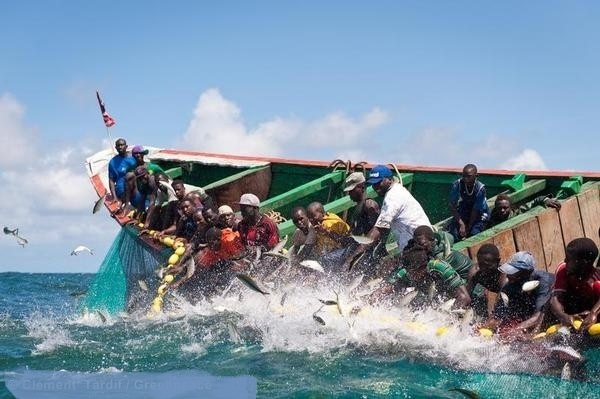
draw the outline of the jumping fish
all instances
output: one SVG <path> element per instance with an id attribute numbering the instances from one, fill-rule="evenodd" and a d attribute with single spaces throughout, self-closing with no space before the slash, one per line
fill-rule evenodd
<path id="1" fill-rule="evenodd" d="M 13 235 L 16 239 L 18 244 L 22 246 L 24 248 L 27 243 L 28 245 L 28 240 L 23 237 L 19 236 L 19 230 L 20 229 L 16 228 L 12 230 L 5 226 L 3 229 L 4 234 L 9 235 Z"/>
<path id="2" fill-rule="evenodd" d="M 431 301 L 436 296 L 437 292 L 436 286 L 435 282 L 432 282 L 428 289 L 428 299 Z"/>
<path id="3" fill-rule="evenodd" d="M 287 298 L 288 293 L 286 291 L 282 296 L 280 301 L 280 305 L 283 306 Z"/>
<path id="4" fill-rule="evenodd" d="M 144 291 L 148 291 L 148 287 L 144 280 L 139 280 L 137 281 L 140 288 Z"/>
<path id="5" fill-rule="evenodd" d="M 334 300 L 324 300 L 318 299 L 321 303 L 327 306 L 337 306 L 338 304 L 338 302 Z"/>
<path id="6" fill-rule="evenodd" d="M 196 270 L 196 265 L 193 257 L 189 257 L 185 262 L 183 265 L 185 267 L 186 273 L 184 278 L 187 280 L 188 279 L 192 277 Z"/>
<path id="7" fill-rule="evenodd" d="M 5 226 L 3 229 L 4 234 L 9 235 L 18 235 L 18 228 L 11 230 L 7 227 Z"/>
<path id="8" fill-rule="evenodd" d="M 228 322 L 227 325 L 228 331 L 231 341 L 237 344 L 239 344 L 243 343 L 243 339 L 242 339 L 238 329 L 237 328 L 232 322 Z"/>
<path id="9" fill-rule="evenodd" d="M 324 326 L 326 323 L 322 318 L 315 314 L 312 315 L 314 321 Z"/>
<path id="10" fill-rule="evenodd" d="M 93 207 L 92 213 L 94 214 L 98 212 L 103 204 L 106 197 L 106 194 L 101 196 L 96 201 Z"/>
<path id="11" fill-rule="evenodd" d="M 415 289 L 411 291 L 402 296 L 399 301 L 399 305 L 402 307 L 408 306 L 416 297 L 419 292 Z"/>
<path id="12" fill-rule="evenodd" d="M 99 317 L 102 322 L 102 323 L 106 323 L 107 320 L 106 317 L 101 311 L 97 310 L 96 309 L 96 313 L 97 313 Z"/>
<path id="13" fill-rule="evenodd" d="M 305 260 L 299 263 L 300 265 L 319 272 L 324 273 L 326 273 L 325 272 L 323 268 L 319 262 L 314 260 Z"/>
<path id="14" fill-rule="evenodd" d="M 570 363 L 568 362 L 566 362 L 563 367 L 561 371 L 561 380 L 571 380 L 571 370 Z"/>
<path id="15" fill-rule="evenodd" d="M 503 292 L 500 292 L 500 296 L 504 305 L 504 306 L 508 306 L 509 302 L 509 298 L 507 294 Z"/>
<path id="16" fill-rule="evenodd" d="M 360 274 L 350 282 L 346 289 L 348 293 L 349 293 L 355 290 L 361 283 L 363 279 L 364 274 Z"/>
<path id="17" fill-rule="evenodd" d="M 92 255 L 94 254 L 92 249 L 82 245 L 80 245 L 73 249 L 70 254 L 71 256 L 75 255 L 76 256 L 83 252 L 87 251 L 88 252 Z"/>
<path id="18" fill-rule="evenodd" d="M 268 295 L 270 293 L 260 289 L 256 283 L 252 278 L 245 274 L 241 273 L 235 275 L 241 281 L 249 288 L 256 292 L 260 293 L 264 295 Z"/>
<path id="19" fill-rule="evenodd" d="M 366 245 L 370 244 L 374 241 L 372 238 L 364 236 L 352 235 L 351 238 L 356 242 L 360 244 Z"/>

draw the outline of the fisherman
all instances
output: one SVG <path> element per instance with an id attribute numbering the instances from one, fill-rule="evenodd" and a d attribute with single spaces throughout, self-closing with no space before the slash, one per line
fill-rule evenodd
<path id="1" fill-rule="evenodd" d="M 477 234 L 484 230 L 490 216 L 490 212 L 487 202 L 485 185 L 477 179 L 477 167 L 472 164 L 468 164 L 463 167 L 462 177 L 456 180 L 452 185 L 450 191 L 450 208 L 453 218 L 449 226 L 449 230 L 456 242 Z"/>
<path id="2" fill-rule="evenodd" d="M 584 331 L 597 321 L 597 317 L 600 312 L 600 269 L 593 265 L 598 255 L 598 248 L 593 240 L 589 238 L 577 238 L 568 243 L 566 250 L 566 257 L 564 262 L 560 264 L 556 270 L 556 276 L 551 303 L 551 309 L 562 325 L 569 326 L 573 325 L 573 321 L 579 318 L 584 320 L 579 330 Z"/>
<path id="3" fill-rule="evenodd" d="M 136 167 L 136 162 L 134 158 L 127 153 L 127 144 L 125 139 L 120 138 L 115 141 L 115 147 L 117 154 L 110 159 L 108 166 L 109 187 L 113 202 L 117 203 L 117 209 L 116 213 L 121 213 L 123 207 L 127 206 L 126 197 L 126 172 Z"/>
<path id="4" fill-rule="evenodd" d="M 237 231 L 238 227 L 239 220 L 236 216 L 232 208 L 228 205 L 221 205 L 218 209 L 218 215 L 219 219 L 218 226 L 222 229 L 230 228 L 233 231 Z"/>
<path id="5" fill-rule="evenodd" d="M 350 228 L 346 222 L 337 215 L 330 212 L 326 212 L 322 203 L 318 202 L 311 202 L 307 208 L 307 214 L 311 226 L 314 230 L 316 234 L 316 238 L 314 252 L 324 265 L 327 271 L 331 271 L 338 268 L 343 264 L 347 250 L 352 242 L 350 235 Z"/>
<path id="6" fill-rule="evenodd" d="M 348 224 L 351 226 L 352 235 L 366 235 L 374 226 L 379 216 L 380 210 L 379 204 L 374 200 L 367 197 L 366 190 L 366 180 L 363 172 L 352 172 L 346 179 L 343 191 L 347 193 L 352 200 L 356 203 L 353 214 Z"/>
<path id="7" fill-rule="evenodd" d="M 434 232 L 432 226 L 424 225 L 416 228 L 413 234 L 413 238 L 406 247 L 417 245 L 425 249 L 431 258 L 443 260 L 451 265 L 466 282 L 473 264 L 470 258 L 458 251 L 452 249 L 453 238 L 450 234 L 444 231 Z"/>
<path id="8" fill-rule="evenodd" d="M 311 224 L 307 214 L 306 209 L 300 206 L 297 206 L 292 209 L 291 218 L 296 228 L 292 236 L 292 245 L 289 249 L 289 253 L 292 263 L 298 263 L 306 259 L 315 259 L 314 248 L 317 238 L 317 233 Z"/>
<path id="9" fill-rule="evenodd" d="M 149 214 L 153 213 L 156 205 L 156 201 L 158 186 L 155 180 L 155 176 L 149 174 L 148 170 L 143 164 L 134 169 L 134 184 L 130 187 L 128 181 L 128 189 L 126 197 L 127 202 L 134 206 L 138 219 L 143 222 L 145 217 Z"/>
<path id="10" fill-rule="evenodd" d="M 519 214 L 526 212 L 536 206 L 540 205 L 547 207 L 556 209 L 557 211 L 561 209 L 561 203 L 550 195 L 540 196 L 536 198 L 532 201 L 523 205 L 518 208 L 513 208 L 511 198 L 506 194 L 501 193 L 497 195 L 494 206 L 491 212 L 490 218 L 486 225 L 486 229 L 493 227 Z"/>
<path id="11" fill-rule="evenodd" d="M 467 280 L 467 290 L 471 296 L 472 300 L 472 306 L 476 313 L 480 316 L 488 318 L 493 316 L 496 302 L 501 289 L 507 281 L 506 275 L 499 270 L 500 264 L 500 255 L 499 250 L 496 245 L 489 243 L 485 243 L 479 248 L 476 255 L 477 261 L 470 269 Z"/>
<path id="12" fill-rule="evenodd" d="M 542 324 L 551 297 L 554 275 L 545 271 L 535 269 L 535 260 L 532 254 L 526 251 L 521 251 L 514 254 L 509 261 L 500 266 L 499 270 L 507 276 L 508 282 L 502 287 L 501 292 L 502 299 L 497 301 L 493 317 L 484 324 L 491 329 L 498 329 L 502 335 L 510 340 L 522 339 L 532 333 L 538 332 Z"/>
<path id="13" fill-rule="evenodd" d="M 180 202 L 184 200 L 186 192 L 185 186 L 182 180 L 176 179 L 171 183 L 171 187 L 175 196 L 175 199 L 168 202 L 167 207 L 163 213 L 163 229 L 158 233 L 158 237 L 161 237 L 165 235 L 174 235 L 177 229 L 177 224 L 181 216 L 180 209 Z"/>
<path id="14" fill-rule="evenodd" d="M 245 249 L 240 239 L 239 233 L 231 230 L 222 230 L 213 226 L 206 231 L 206 236 L 207 246 L 196 254 L 194 257 L 196 269 L 191 276 L 184 276 L 178 280 L 173 286 L 173 288 L 181 287 L 189 299 L 194 302 L 199 299 L 199 295 L 203 295 L 209 297 L 222 291 L 231 281 L 238 270 L 234 260 L 243 256 Z M 182 273 L 183 267 L 180 266 L 172 272 Z"/>
<path id="15" fill-rule="evenodd" d="M 446 261 L 435 259 L 430 259 L 426 249 L 418 246 L 413 246 L 412 248 L 408 248 L 402 253 L 400 266 L 386 279 L 387 284 L 371 295 L 371 301 L 377 301 L 391 294 L 399 294 L 402 288 L 415 287 L 421 295 L 420 304 L 434 301 L 436 292 L 442 294 L 442 300 L 454 298 L 453 308 L 466 308 L 471 304 L 471 299 L 467 291 L 465 282 L 451 266 Z"/>
<path id="16" fill-rule="evenodd" d="M 432 225 L 420 204 L 402 184 L 394 181 L 392 171 L 384 165 L 377 165 L 371 169 L 367 183 L 372 185 L 377 194 L 384 197 L 380 214 L 374 226 L 366 236 L 374 241 L 370 244 L 362 244 L 346 258 L 345 267 L 350 268 L 353 262 L 369 248 L 377 245 L 381 242 L 384 246 L 391 229 L 396 241 L 399 250 L 403 250 L 406 245 L 413 235 L 414 230 L 420 225 Z"/>
<path id="17" fill-rule="evenodd" d="M 240 207 L 242 218 L 238 225 L 238 229 L 242 241 L 246 247 L 255 250 L 268 251 L 274 248 L 279 241 L 279 234 L 277 224 L 267 216 L 260 213 L 259 209 L 260 205 L 260 201 L 258 197 L 251 193 L 246 193 L 241 196 L 238 203 Z"/>
<path id="18" fill-rule="evenodd" d="M 149 151 L 148 149 L 144 149 L 144 146 L 137 145 L 132 148 L 131 153 L 132 157 L 136 160 L 136 166 L 144 166 L 148 171 L 150 175 L 154 175 L 157 173 L 164 173 L 164 170 L 157 164 L 149 161 L 145 161 L 144 156 L 148 155 Z"/>

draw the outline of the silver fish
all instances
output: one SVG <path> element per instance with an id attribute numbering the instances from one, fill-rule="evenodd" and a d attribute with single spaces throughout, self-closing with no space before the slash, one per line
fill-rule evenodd
<path id="1" fill-rule="evenodd" d="M 286 291 L 282 296 L 280 301 L 280 305 L 283 306 L 287 298 L 288 293 Z"/>
<path id="2" fill-rule="evenodd" d="M 533 280 L 523 283 L 522 287 L 522 291 L 525 292 L 533 291 L 535 289 L 539 286 L 540 282 L 539 280 Z"/>
<path id="3" fill-rule="evenodd" d="M 82 245 L 80 245 L 73 249 L 71 253 L 70 254 L 71 256 L 75 255 L 76 256 L 83 252 L 88 252 L 92 255 L 94 254 L 92 249 Z"/>
<path id="4" fill-rule="evenodd" d="M 237 328 L 232 322 L 228 322 L 227 325 L 228 330 L 231 341 L 237 344 L 239 344 L 243 343 L 243 339 L 242 339 L 238 329 Z"/>
<path id="5" fill-rule="evenodd" d="M 314 260 L 305 260 L 299 263 L 300 265 L 311 269 L 322 273 L 326 273 L 325 272 L 323 268 L 319 262 Z"/>
<path id="6" fill-rule="evenodd" d="M 504 306 L 508 306 L 509 302 L 509 298 L 507 294 L 503 292 L 500 292 L 500 296 L 504 305 Z"/>
<path id="7" fill-rule="evenodd" d="M 268 295 L 270 293 L 265 291 L 264 291 L 258 287 L 257 283 L 250 277 L 248 275 L 241 273 L 235 275 L 241 281 L 249 288 L 256 292 L 260 293 L 264 295 Z"/>
<path id="8" fill-rule="evenodd" d="M 571 370 L 570 363 L 568 362 L 566 362 L 563 367 L 561 371 L 561 380 L 571 380 Z"/>
<path id="9" fill-rule="evenodd" d="M 139 280 L 137 281 L 140 288 L 144 291 L 148 291 L 148 287 L 144 280 Z"/>
<path id="10" fill-rule="evenodd" d="M 187 261 L 185 262 L 183 266 L 185 267 L 186 271 L 185 277 L 184 277 L 186 280 L 192 277 L 196 270 L 196 265 L 193 257 L 189 257 Z"/>
<path id="11" fill-rule="evenodd" d="M 20 246 L 25 247 L 26 244 L 28 244 L 28 240 L 24 238 L 17 235 L 15 235 L 18 245 L 22 245 Z"/>
<path id="12" fill-rule="evenodd" d="M 350 282 L 346 289 L 349 293 L 355 290 L 361 283 L 363 279 L 364 275 L 362 274 L 360 274 Z"/>
<path id="13" fill-rule="evenodd" d="M 94 204 L 92 212 L 94 214 L 98 212 L 103 204 L 106 197 L 106 193 L 105 195 L 99 197 Z"/>
<path id="14" fill-rule="evenodd" d="M 427 295 L 429 300 L 431 301 L 436 296 L 437 292 L 436 286 L 435 282 L 432 282 L 428 289 L 428 293 Z"/>
<path id="15" fill-rule="evenodd" d="M 336 296 L 336 303 L 338 311 L 341 316 L 343 316 L 343 314 L 339 299 L 339 295 L 338 293 L 334 291 L 334 292 Z"/>
<path id="16" fill-rule="evenodd" d="M 322 318 L 315 314 L 312 315 L 314 321 L 315 321 L 320 324 L 324 326 L 326 323 Z"/>
<path id="17" fill-rule="evenodd" d="M 327 306 L 331 306 L 338 305 L 338 302 L 334 300 L 324 300 L 318 299 L 318 301 Z"/>
<path id="18" fill-rule="evenodd" d="M 360 244 L 366 245 L 370 244 L 374 241 L 372 238 L 364 236 L 352 235 L 351 238 L 356 242 Z"/>
<path id="19" fill-rule="evenodd" d="M 407 306 L 415 299 L 419 292 L 416 290 L 412 290 L 414 291 L 409 292 L 401 297 L 399 301 L 399 306 L 403 307 Z"/>
<path id="20" fill-rule="evenodd" d="M 106 323 L 107 319 L 106 317 L 101 311 L 97 310 L 96 311 L 96 312 L 100 318 L 100 320 L 103 322 L 101 323 Z"/>

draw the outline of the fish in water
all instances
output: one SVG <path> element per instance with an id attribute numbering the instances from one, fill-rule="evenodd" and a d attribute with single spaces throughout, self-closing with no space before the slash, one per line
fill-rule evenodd
<path id="1" fill-rule="evenodd" d="M 326 273 L 325 272 L 323 268 L 319 262 L 314 260 L 305 260 L 299 263 L 300 265 L 311 269 L 322 273 Z"/>
<path id="2" fill-rule="evenodd" d="M 106 197 L 106 194 L 101 196 L 100 197 L 95 203 L 93 207 L 92 213 L 94 214 L 98 212 L 103 204 Z"/>
<path id="3" fill-rule="evenodd" d="M 19 236 L 15 236 L 17 241 L 18 245 L 22 245 L 20 246 L 25 247 L 26 244 L 28 244 L 28 240 L 24 238 Z"/>
<path id="4" fill-rule="evenodd" d="M 241 273 L 235 275 L 241 281 L 249 288 L 256 292 L 260 293 L 264 295 L 268 295 L 269 293 L 259 288 L 257 284 L 252 278 L 245 274 Z"/>
<path id="5" fill-rule="evenodd" d="M 100 320 L 103 322 L 101 323 L 106 323 L 107 319 L 106 317 L 101 311 L 97 310 L 96 311 L 96 312 L 100 318 Z"/>
<path id="6" fill-rule="evenodd" d="M 239 331 L 235 325 L 230 321 L 227 324 L 228 331 L 231 341 L 235 343 L 235 344 L 239 344 L 243 343 L 243 340 Z"/>
<path id="7" fill-rule="evenodd" d="M 280 305 L 283 306 L 287 298 L 288 293 L 286 291 L 282 296 L 280 301 Z"/>
<path id="8" fill-rule="evenodd" d="M 507 294 L 503 292 L 500 292 L 500 296 L 505 307 L 509 305 L 509 298 Z"/>
<path id="9" fill-rule="evenodd" d="M 561 380 L 570 380 L 572 375 L 571 370 L 570 363 L 568 362 L 566 363 L 565 363 L 561 371 Z"/>
<path id="10" fill-rule="evenodd" d="M 326 323 L 321 317 L 315 314 L 312 315 L 314 321 L 324 326 Z"/>
<path id="11" fill-rule="evenodd" d="M 472 390 L 461 388 L 450 388 L 452 389 L 448 389 L 448 391 L 454 391 L 458 392 L 462 394 L 466 397 L 472 399 L 479 399 L 480 397 L 478 393 Z"/>
<path id="12" fill-rule="evenodd" d="M 85 246 L 80 245 L 73 249 L 70 255 L 72 256 L 74 255 L 76 256 L 83 252 L 88 252 L 92 255 L 94 254 L 92 249 L 89 248 Z"/>
<path id="13" fill-rule="evenodd" d="M 148 291 L 148 287 L 144 280 L 138 280 L 138 284 L 143 291 Z"/>

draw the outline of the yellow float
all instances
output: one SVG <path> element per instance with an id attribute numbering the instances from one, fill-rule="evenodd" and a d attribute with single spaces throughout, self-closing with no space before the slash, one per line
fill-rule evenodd
<path id="1" fill-rule="evenodd" d="M 180 246 L 176 248 L 174 252 L 175 255 L 182 256 L 185 252 L 185 248 L 184 246 Z"/>
<path id="2" fill-rule="evenodd" d="M 478 330 L 480 336 L 488 338 L 493 336 L 493 334 L 494 334 L 492 330 L 488 328 L 481 328 Z"/>
<path id="3" fill-rule="evenodd" d="M 173 254 L 169 257 L 168 262 L 169 265 L 174 265 L 178 263 L 179 261 L 179 256 L 177 254 Z"/>
<path id="4" fill-rule="evenodd" d="M 589 335 L 594 336 L 599 335 L 600 333 L 600 323 L 595 323 L 588 328 L 588 331 Z"/>
<path id="5" fill-rule="evenodd" d="M 164 276 L 163 280 L 165 283 L 169 283 L 173 282 L 174 278 L 174 276 L 170 274 L 168 274 Z"/>

